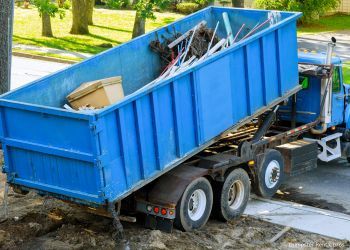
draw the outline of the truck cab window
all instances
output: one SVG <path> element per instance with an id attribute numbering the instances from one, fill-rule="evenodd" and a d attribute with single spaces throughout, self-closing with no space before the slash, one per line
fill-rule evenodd
<path id="1" fill-rule="evenodd" d="M 338 66 L 334 68 L 333 77 L 333 86 L 332 91 L 335 93 L 339 92 L 341 89 L 340 79 L 339 70 L 339 66 Z"/>

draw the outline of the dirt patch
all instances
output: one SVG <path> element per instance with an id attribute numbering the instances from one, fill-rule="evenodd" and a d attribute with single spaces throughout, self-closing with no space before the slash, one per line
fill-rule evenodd
<path id="1" fill-rule="evenodd" d="M 125 242 L 116 243 L 113 239 L 113 229 L 111 220 L 100 216 L 91 214 L 69 206 L 65 203 L 54 199 L 47 200 L 43 206 L 44 199 L 31 192 L 25 196 L 16 194 L 10 191 L 9 198 L 9 219 L 0 222 L 0 249 L 7 249 L 123 249 L 223 249 L 260 248 L 274 248 L 278 249 L 308 247 L 335 247 L 342 248 L 350 247 L 350 243 L 332 239 L 313 234 L 305 233 L 291 230 L 275 243 L 268 243 L 270 239 L 283 229 L 282 227 L 247 217 L 243 217 L 236 221 L 229 223 L 224 223 L 214 220 L 210 220 L 204 229 L 193 232 L 184 232 L 177 230 L 170 234 L 155 230 L 147 230 L 140 224 L 123 223 L 125 230 Z M 0 189 L 1 196 L 4 189 Z M 4 176 L 1 177 L 3 185 Z"/>

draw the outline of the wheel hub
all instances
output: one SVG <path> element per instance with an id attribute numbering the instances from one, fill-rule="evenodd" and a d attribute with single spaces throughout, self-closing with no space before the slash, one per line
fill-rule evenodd
<path id="1" fill-rule="evenodd" d="M 242 181 L 238 180 L 234 182 L 233 182 L 229 189 L 228 196 L 228 204 L 230 208 L 234 209 L 238 209 L 243 201 L 244 197 L 244 187 Z"/>
<path id="2" fill-rule="evenodd" d="M 188 205 L 188 214 L 191 220 L 195 221 L 200 219 L 203 215 L 205 211 L 207 201 L 206 196 L 203 190 L 199 189 L 197 189 L 191 194 Z"/>
<path id="3" fill-rule="evenodd" d="M 281 168 L 279 162 L 275 160 L 272 160 L 268 165 L 266 169 L 265 176 L 265 183 L 268 188 L 274 188 L 277 184 L 278 183 L 280 178 L 280 174 Z"/>

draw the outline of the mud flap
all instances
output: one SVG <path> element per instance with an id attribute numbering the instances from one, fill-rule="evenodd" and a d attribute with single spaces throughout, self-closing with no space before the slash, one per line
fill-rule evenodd
<path id="1" fill-rule="evenodd" d="M 145 227 L 154 230 L 159 230 L 164 232 L 171 233 L 173 229 L 173 220 L 163 218 L 151 215 L 147 215 L 145 219 Z"/>

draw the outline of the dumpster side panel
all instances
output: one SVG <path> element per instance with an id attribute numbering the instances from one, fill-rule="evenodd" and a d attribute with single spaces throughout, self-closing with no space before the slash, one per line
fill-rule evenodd
<path id="1" fill-rule="evenodd" d="M 213 59 L 208 63 L 199 65 L 188 73 L 148 90 L 146 94 L 134 99 L 99 118 L 105 122 L 100 134 L 102 147 L 109 145 L 101 150 L 106 152 L 106 159 L 102 164 L 105 172 L 106 186 L 106 199 L 114 201 L 149 182 L 169 169 L 179 164 L 193 154 L 202 150 L 204 146 L 224 131 L 239 123 L 240 120 L 255 113 L 298 85 L 298 71 L 294 62 L 297 55 L 297 49 L 293 52 L 284 52 L 285 48 L 289 39 L 292 47 L 296 44 L 296 36 L 292 37 L 296 29 L 296 22 L 295 24 L 282 26 L 279 30 L 274 30 L 220 57 Z M 282 77 L 282 72 L 288 74 L 290 78 Z M 291 62 L 286 63 L 290 58 Z"/>
<path id="2" fill-rule="evenodd" d="M 278 47 L 279 59 L 279 72 L 281 84 L 281 89 L 283 95 L 285 93 L 293 87 L 295 82 L 298 82 L 298 56 L 297 52 L 298 50 L 297 41 L 296 36 L 297 38 L 296 26 L 295 21 L 286 25 L 282 28 L 277 30 Z"/>
<path id="3" fill-rule="evenodd" d="M 55 193 L 64 196 L 96 203 L 100 203 L 103 201 L 99 195 L 101 187 L 100 171 L 96 166 L 96 151 L 97 147 L 94 138 L 89 119 L 81 119 L 65 117 L 64 115 L 55 115 L 43 112 L 38 112 L 34 110 L 25 110 L 13 107 L 1 107 L 1 139 L 5 157 L 4 171 L 8 174 L 8 181 L 13 184 L 21 185 L 25 187 L 37 189 L 45 193 Z"/>
<path id="4" fill-rule="evenodd" d="M 199 70 L 195 72 L 195 83 L 198 102 L 198 111 L 200 135 L 199 141 L 201 145 L 206 141 L 218 135 L 222 131 L 228 128 L 232 124 L 234 123 L 231 89 L 232 85 L 231 83 L 230 60 L 229 55 L 228 55 L 220 59 L 199 69 Z"/>
<path id="5" fill-rule="evenodd" d="M 262 63 L 264 68 L 263 73 L 263 79 L 265 84 L 266 102 L 269 103 L 273 101 L 275 97 L 279 95 L 280 91 L 278 86 L 274 85 L 279 82 L 279 68 L 277 67 L 279 60 L 277 57 L 277 48 L 278 50 L 276 39 L 277 34 L 276 31 L 263 37 L 261 43 L 262 43 L 263 51 Z"/>
<path id="6" fill-rule="evenodd" d="M 195 93 L 194 80 L 194 76 L 189 74 L 142 97 L 105 116 L 100 118 L 103 122 L 104 126 L 100 133 L 100 137 L 102 148 L 101 152 L 106 152 L 102 162 L 106 184 L 105 191 L 106 197 L 110 200 L 114 200 L 145 181 L 150 180 L 170 166 L 170 163 L 179 160 L 200 145 L 199 140 L 199 130 L 196 115 L 197 98 Z"/>
<path id="7" fill-rule="evenodd" d="M 37 112 L 31 112 L 27 110 L 23 110 L 14 108 L 3 108 L 4 125 L 6 128 L 6 135 L 7 139 L 26 142 L 39 145 L 49 145 L 53 148 L 64 149 L 69 149 L 86 154 L 92 151 L 93 145 L 90 137 L 86 136 L 90 131 L 90 127 L 86 125 L 89 121 L 76 119 L 69 119 L 66 117 Z"/>

